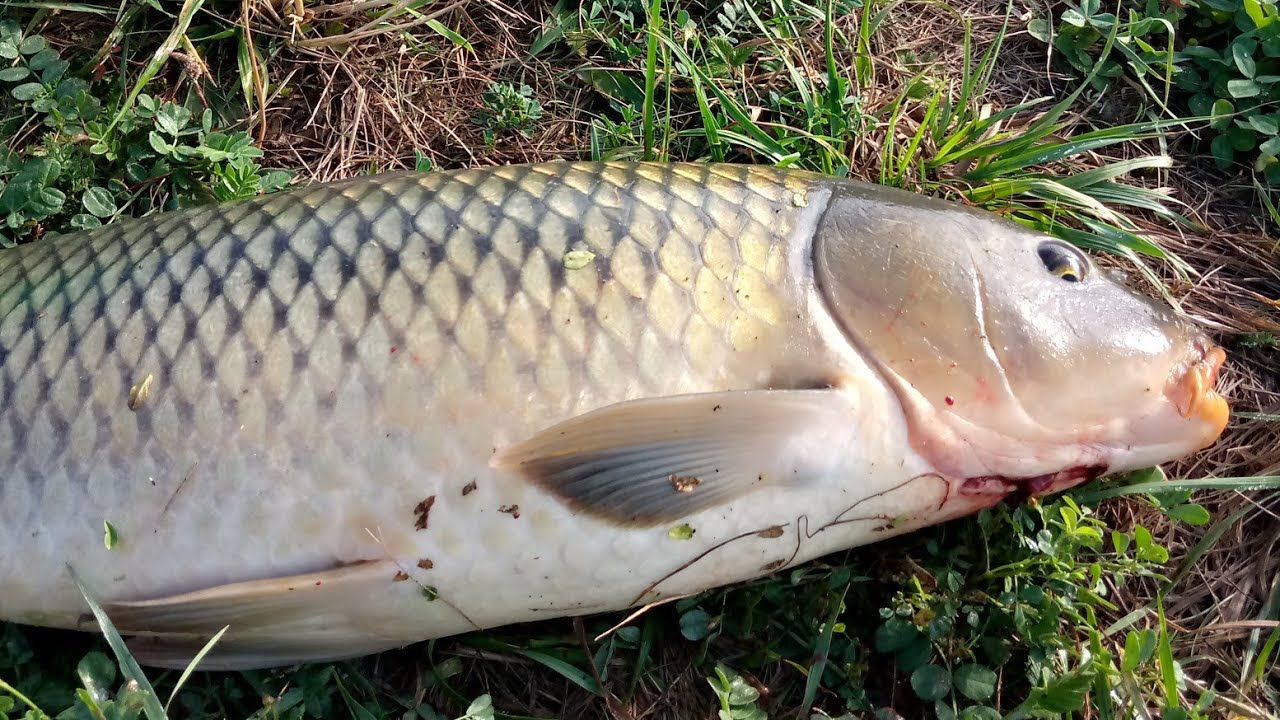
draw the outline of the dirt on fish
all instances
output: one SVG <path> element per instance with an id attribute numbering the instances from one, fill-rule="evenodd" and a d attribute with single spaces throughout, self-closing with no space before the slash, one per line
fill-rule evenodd
<path id="1" fill-rule="evenodd" d="M 431 495 L 423 500 L 415 506 L 414 511 L 416 516 L 415 529 L 420 531 L 428 528 L 429 515 L 436 499 L 436 495 Z"/>

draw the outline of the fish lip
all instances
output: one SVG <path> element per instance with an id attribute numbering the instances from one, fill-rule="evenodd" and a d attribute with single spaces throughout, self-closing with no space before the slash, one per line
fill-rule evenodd
<path id="1" fill-rule="evenodd" d="M 1227 356 L 1223 348 L 1201 337 L 1193 341 L 1193 350 L 1187 363 L 1172 374 L 1164 389 L 1164 395 L 1185 420 L 1199 420 L 1207 425 L 1212 439 L 1216 439 L 1225 428 L 1229 415 L 1229 404 L 1217 391 L 1216 386 Z"/>

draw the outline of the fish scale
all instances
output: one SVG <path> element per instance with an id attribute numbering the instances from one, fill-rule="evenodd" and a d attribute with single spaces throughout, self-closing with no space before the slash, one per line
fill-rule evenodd
<path id="1" fill-rule="evenodd" d="M 755 385 L 795 363 L 775 362 L 812 338 L 803 324 L 789 323 L 787 237 L 819 211 L 795 204 L 812 189 L 809 179 L 761 168 L 638 166 L 556 163 L 486 172 L 385 176 L 375 181 L 341 182 L 214 207 L 167 213 L 0 253 L 0 356 L 4 377 L 0 409 L 0 466 L 8 467 L 1 504 L 7 520 L 0 530 L 0 613 L 37 607 L 30 619 L 50 621 L 82 608 L 76 596 L 61 591 L 62 605 L 33 601 L 67 584 L 61 573 L 26 574 L 25 565 L 85 558 L 83 573 L 108 599 L 147 597 L 227 582 L 295 572 L 379 553 L 359 521 L 382 528 L 382 545 L 414 545 L 410 508 L 423 497 L 463 486 L 498 440 L 515 441 L 549 423 L 628 398 Z M 150 393 L 136 412 L 128 408 L 128 393 L 150 375 Z M 570 270 L 564 257 L 575 248 L 596 254 L 584 267 Z M 101 543 L 104 519 L 119 529 L 120 545 L 109 551 Z M 201 571 L 176 581 L 175 564 L 197 563 Z M 457 427 L 447 442 L 433 429 Z M 736 366 L 732 356 L 762 351 Z M 387 527 L 392 507 L 403 527 Z"/>

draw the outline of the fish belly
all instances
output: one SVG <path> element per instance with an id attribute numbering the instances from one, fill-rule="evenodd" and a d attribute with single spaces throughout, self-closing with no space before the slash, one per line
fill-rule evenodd
<path id="1" fill-rule="evenodd" d="M 911 527 L 891 520 L 946 499 L 946 488 L 908 448 L 901 414 L 890 394 L 836 332 L 815 299 L 807 250 L 829 192 L 817 176 L 742 166 L 553 163 L 523 166 L 364 178 L 130 221 L 0 252 L 0 620 L 80 628 L 87 608 L 66 567 L 70 565 L 105 604 L 138 602 L 283 577 L 285 594 L 376 567 L 376 581 L 325 608 L 330 626 L 359 625 L 361 641 L 340 635 L 309 657 L 337 657 L 508 622 L 624 608 L 751 577 Z M 581 512 L 518 475 L 492 466 L 493 453 L 567 419 L 627 400 L 776 387 L 817 387 L 837 380 L 858 397 L 858 453 L 844 487 L 765 487 L 727 504 L 658 527 L 625 527 Z M 226 616 L 258 628 L 248 612 Z"/>

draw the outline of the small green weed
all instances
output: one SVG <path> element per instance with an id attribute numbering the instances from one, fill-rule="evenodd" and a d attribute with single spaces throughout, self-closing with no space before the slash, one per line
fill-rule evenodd
<path id="1" fill-rule="evenodd" d="M 477 113 L 474 121 L 483 128 L 483 137 L 486 144 L 492 147 L 501 135 L 509 133 L 518 133 L 526 138 L 532 137 L 538 121 L 542 116 L 542 107 L 539 101 L 533 97 L 533 90 L 527 85 L 516 86 L 506 82 L 495 82 L 490 85 L 483 94 L 484 108 Z"/>
<path id="2" fill-rule="evenodd" d="M 721 705 L 717 715 L 720 720 L 767 720 L 768 716 L 766 712 L 757 706 L 760 693 L 739 675 L 726 667 L 719 665 L 715 668 L 715 677 L 707 679 Z"/>
<path id="3" fill-rule="evenodd" d="M 1059 59 L 1082 74 L 1095 71 L 1093 82 L 1099 89 L 1125 72 L 1139 83 L 1173 117 L 1208 120 L 1211 134 L 1209 149 L 1218 166 L 1225 169 L 1244 164 L 1273 186 L 1280 184 L 1280 56 L 1280 13 L 1274 0 L 1196 0 L 1163 4 L 1155 0 L 1123 0 L 1118 4 L 1126 19 L 1102 10 L 1099 0 L 1082 0 L 1059 14 L 1056 32 L 1049 17 L 1034 18 L 1027 27 L 1031 35 L 1053 46 Z M 1104 57 L 1102 39 L 1115 30 L 1116 46 L 1125 62 Z"/>
<path id="4" fill-rule="evenodd" d="M 7 246 L 50 232 L 63 232 L 96 227 L 121 215 L 141 215 L 153 210 L 215 200 L 229 200 L 277 190 L 289 182 L 292 173 L 264 170 L 257 162 L 263 155 L 246 133 L 215 131 L 212 110 L 198 111 L 142 93 L 126 108 L 118 96 L 104 104 L 93 83 L 78 73 L 40 35 L 23 35 L 16 22 L 0 21 L 0 136 L 17 140 L 0 148 L 0 245 Z"/>

